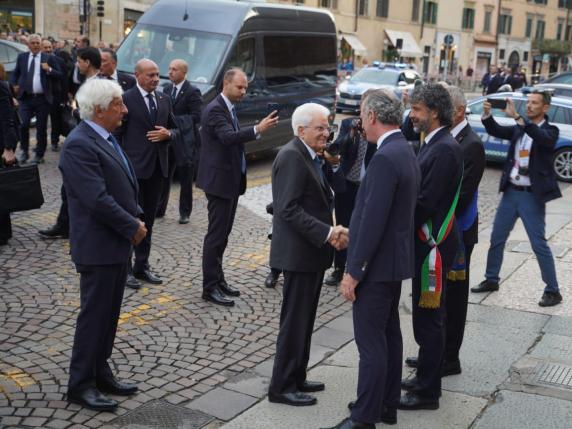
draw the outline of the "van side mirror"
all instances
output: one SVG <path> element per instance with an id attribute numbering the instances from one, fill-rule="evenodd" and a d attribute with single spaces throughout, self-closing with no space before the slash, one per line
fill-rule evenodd
<path id="1" fill-rule="evenodd" d="M 465 112 L 466 115 L 470 115 L 471 114 L 471 110 L 470 107 L 467 106 Z"/>

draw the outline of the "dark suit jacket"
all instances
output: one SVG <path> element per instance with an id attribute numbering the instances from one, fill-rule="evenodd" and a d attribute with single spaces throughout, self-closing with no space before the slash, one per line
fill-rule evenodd
<path id="1" fill-rule="evenodd" d="M 199 127 L 202 113 L 203 103 L 200 90 L 185 80 L 176 98 L 173 103 L 173 111 L 178 128 L 180 132 L 180 137 L 173 142 L 173 147 L 175 155 L 175 162 L 180 166 L 191 163 L 197 155 L 200 143 Z M 171 96 L 173 89 L 173 84 L 169 83 L 164 86 L 164 95 Z"/>
<path id="2" fill-rule="evenodd" d="M 124 92 L 136 86 L 136 79 L 130 74 L 118 71 L 117 72 L 117 81 L 122 88 Z"/>
<path id="3" fill-rule="evenodd" d="M 490 77 L 489 80 L 486 91 L 487 96 L 489 94 L 496 93 L 500 87 L 504 84 L 504 79 L 498 72 L 494 77 Z"/>
<path id="4" fill-rule="evenodd" d="M 307 149 L 301 140 L 294 138 L 281 149 L 273 163 L 272 172 L 273 224 L 270 254 L 270 266 L 284 270 L 299 272 L 321 272 L 330 267 L 333 259 L 333 248 L 326 241 L 332 223 L 332 205 L 333 195 L 330 189 L 324 187 Z"/>
<path id="5" fill-rule="evenodd" d="M 463 177 L 456 213 L 457 214 L 463 213 L 470 204 L 482 178 L 486 164 L 484 147 L 480 138 L 473 130 L 470 125 L 466 125 L 459 133 L 456 138 L 460 145 L 463 158 Z M 478 213 L 475 221 L 468 230 L 463 232 L 463 241 L 465 245 L 475 245 L 478 241 Z"/>
<path id="6" fill-rule="evenodd" d="M 12 93 L 8 83 L 4 81 L 0 80 L 0 158 L 4 149 L 16 150 L 18 139 L 18 133 L 15 121 L 15 112 L 12 103 Z M 3 165 L 0 161 L 0 167 Z"/>
<path id="7" fill-rule="evenodd" d="M 52 90 L 54 97 L 54 103 L 64 103 L 68 101 L 68 72 L 66 63 L 64 59 L 57 55 L 53 55 L 54 58 L 58 65 L 61 75 L 58 79 L 53 79 L 52 84 L 53 82 Z"/>
<path id="8" fill-rule="evenodd" d="M 155 91 L 155 99 L 157 106 L 157 120 L 155 124 L 152 123 L 150 114 L 142 95 L 137 86 L 123 93 L 123 100 L 128 110 L 121 127 L 114 133 L 119 143 L 127 154 L 135 170 L 136 178 L 141 179 L 147 179 L 153 174 L 158 158 L 163 177 L 168 177 L 168 150 L 169 140 L 158 143 L 153 143 L 147 139 L 146 135 L 148 131 L 154 130 L 155 125 L 164 127 L 170 130 L 172 134 L 171 140 L 177 137 L 178 132 L 174 120 L 170 99 L 160 91 Z"/>
<path id="9" fill-rule="evenodd" d="M 205 192 L 222 198 L 233 199 L 244 193 L 246 188 L 246 179 L 242 174 L 241 169 L 245 143 L 256 138 L 253 127 L 240 130 L 234 130 L 231 114 L 226 105 L 220 93 L 206 106 L 201 119 L 201 141 L 200 160 L 196 184 Z"/>
<path id="10" fill-rule="evenodd" d="M 413 150 L 400 131 L 387 137 L 370 162 L 365 176 L 360 185 L 350 224 L 350 238 L 347 261 L 347 270 L 356 280 L 372 282 L 397 281 L 413 277 L 414 271 L 414 213 L 421 182 L 421 173 Z"/>
<path id="11" fill-rule="evenodd" d="M 139 223 L 136 217 L 138 211 L 137 196 L 138 190 L 136 180 L 132 180 L 120 156 L 113 147 L 85 122 L 81 122 L 68 136 L 63 147 L 59 165 L 66 191 L 70 221 L 70 243 L 72 259 L 76 264 L 87 265 L 102 265 L 126 263 L 131 250 L 131 240 L 138 228 Z"/>
<path id="12" fill-rule="evenodd" d="M 439 230 L 453 202 L 461 178 L 463 161 L 461 149 L 457 141 L 451 136 L 449 128 L 445 127 L 434 135 L 427 147 L 421 147 L 418 157 L 422 178 L 421 188 L 415 213 L 415 227 L 416 231 L 426 222 L 430 219 L 433 225 L 433 237 L 436 238 Z M 439 247 L 443 255 L 455 255 L 458 245 L 458 233 L 456 225 L 448 236 Z M 416 233 L 416 254 L 419 259 L 423 259 L 429 251 L 429 246 L 421 242 Z"/>
<path id="13" fill-rule="evenodd" d="M 53 87 L 54 84 L 53 79 L 61 79 L 63 76 L 60 70 L 55 56 L 44 53 L 41 53 L 40 62 L 41 63 L 47 62 L 52 69 L 49 73 L 41 69 L 40 72 L 40 78 L 45 97 L 48 103 L 52 104 L 54 100 Z M 19 86 L 19 98 L 23 96 L 28 73 L 28 63 L 31 52 L 25 52 L 19 54 L 16 61 L 16 66 L 11 76 L 11 84 Z"/>
<path id="14" fill-rule="evenodd" d="M 515 146 L 525 132 L 533 139 L 530 153 L 529 174 L 531 180 L 532 192 L 539 202 L 544 203 L 562 197 L 553 167 L 554 148 L 559 137 L 559 130 L 556 126 L 549 124 L 546 116 L 544 124 L 540 127 L 524 118 L 526 124 L 524 128 L 518 125 L 512 126 L 499 126 L 491 115 L 490 117 L 482 121 L 488 134 L 495 137 L 511 141 L 500 182 L 499 192 L 504 192 L 510 183 L 510 174 L 514 161 L 514 154 Z"/>

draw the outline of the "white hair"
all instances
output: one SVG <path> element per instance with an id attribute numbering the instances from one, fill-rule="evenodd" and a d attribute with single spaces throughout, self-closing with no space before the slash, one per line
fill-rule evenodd
<path id="1" fill-rule="evenodd" d="M 293 131 L 294 135 L 298 137 L 298 127 L 307 127 L 311 123 L 315 116 L 319 115 L 323 115 L 327 118 L 330 114 L 330 111 L 325 107 L 319 104 L 315 103 L 305 103 L 295 109 L 293 113 L 291 118 Z"/>
<path id="2" fill-rule="evenodd" d="M 119 84 L 110 80 L 93 78 L 84 83 L 79 89 L 76 95 L 76 99 L 79 106 L 80 115 L 82 119 L 92 120 L 95 112 L 96 107 L 106 110 L 114 99 L 122 96 L 123 91 Z"/>
<path id="3" fill-rule="evenodd" d="M 42 39 L 42 36 L 40 34 L 34 33 L 28 37 L 28 41 L 35 40 L 39 40 L 41 43 Z"/>

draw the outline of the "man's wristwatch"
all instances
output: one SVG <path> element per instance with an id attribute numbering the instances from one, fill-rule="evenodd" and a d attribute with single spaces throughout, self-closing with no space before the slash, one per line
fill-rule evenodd
<path id="1" fill-rule="evenodd" d="M 514 119 L 515 121 L 519 121 L 522 117 L 523 116 L 519 115 L 515 118 Z"/>

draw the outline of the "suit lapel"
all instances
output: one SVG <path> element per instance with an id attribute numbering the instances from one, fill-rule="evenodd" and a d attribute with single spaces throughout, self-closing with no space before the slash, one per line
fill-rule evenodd
<path id="1" fill-rule="evenodd" d="M 186 79 L 181 87 L 180 91 L 178 91 L 177 96 L 173 104 L 173 105 L 178 104 L 183 97 L 183 96 L 188 89 L 189 85 L 189 83 Z"/>
<path id="2" fill-rule="evenodd" d="M 313 177 L 322 191 L 322 196 L 325 202 L 329 207 L 328 195 L 332 192 L 330 190 L 325 188 L 325 184 L 324 184 L 314 166 L 314 162 L 311 157 L 304 143 L 297 137 L 295 141 L 295 146 L 301 153 L 308 169 L 310 170 Z M 324 176 L 324 182 L 325 180 L 325 174 Z"/>
<path id="3" fill-rule="evenodd" d="M 142 108 L 144 109 L 145 115 L 147 122 L 152 129 L 155 126 L 152 123 L 149 108 L 148 109 L 147 104 L 138 87 L 136 85 L 133 89 L 135 98 L 137 99 L 139 103 L 142 103 Z"/>

